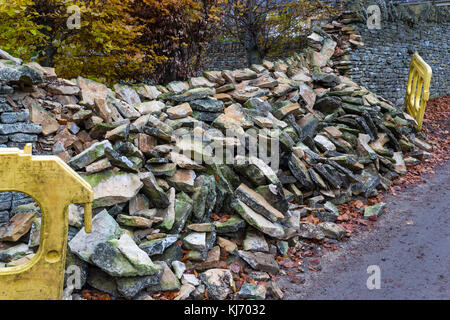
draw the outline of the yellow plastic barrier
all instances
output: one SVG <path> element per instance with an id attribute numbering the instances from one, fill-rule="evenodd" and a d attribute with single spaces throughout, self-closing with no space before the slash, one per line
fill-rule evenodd
<path id="1" fill-rule="evenodd" d="M 410 69 L 406 91 L 405 102 L 406 108 L 408 112 L 417 122 L 417 129 L 420 131 L 422 127 L 423 119 L 427 103 L 429 99 L 429 90 L 432 74 L 432 68 L 421 58 L 417 52 L 413 56 L 410 63 Z"/>
<path id="2" fill-rule="evenodd" d="M 42 215 L 40 246 L 35 256 L 26 264 L 14 267 L 0 269 L 0 299 L 17 300 L 40 300 L 61 299 L 63 290 L 68 229 L 68 206 L 72 203 L 83 203 L 85 207 L 84 214 L 85 228 L 87 232 L 91 232 L 92 226 L 92 211 L 93 191 L 89 184 L 59 158 L 55 156 L 32 156 L 31 144 L 27 144 L 23 151 L 16 148 L 8 148 L 0 149 L 0 192 L 13 191 L 24 193 L 35 199 L 40 207 Z"/>

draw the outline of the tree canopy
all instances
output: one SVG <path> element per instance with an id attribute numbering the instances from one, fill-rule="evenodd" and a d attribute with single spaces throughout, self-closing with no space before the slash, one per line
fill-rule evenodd
<path id="1" fill-rule="evenodd" d="M 177 79 L 185 79 L 201 70 L 206 46 L 220 31 L 241 41 L 246 47 L 249 63 L 257 63 L 271 51 L 280 50 L 285 42 L 290 41 L 301 32 L 304 26 L 303 20 L 314 13 L 320 3 L 317 1 L 241 0 L 16 0 L 0 0 L 0 48 L 26 61 L 33 60 L 45 66 L 53 66 L 59 75 L 66 78 L 72 78 L 79 75 L 107 83 L 120 81 L 132 83 L 145 81 L 165 82 Z M 73 6 L 79 10 L 80 18 L 80 28 L 69 28 L 68 23 L 73 15 Z"/>

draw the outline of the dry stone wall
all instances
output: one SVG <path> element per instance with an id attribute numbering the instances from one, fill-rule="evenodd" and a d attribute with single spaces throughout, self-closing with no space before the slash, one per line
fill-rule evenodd
<path id="1" fill-rule="evenodd" d="M 232 42 L 214 41 L 208 45 L 206 53 L 205 70 L 232 70 L 247 67 L 247 60 L 246 53 L 245 49 L 240 42 Z"/>
<path id="2" fill-rule="evenodd" d="M 439 7 L 426 3 L 412 5 L 407 3 L 412 1 L 382 1 L 364 1 L 357 7 L 349 7 L 356 10 L 362 19 L 355 19 L 354 23 L 346 24 L 354 26 L 356 34 L 361 35 L 364 45 L 351 48 L 347 62 L 350 71 L 348 73 L 352 80 L 365 86 L 370 90 L 385 97 L 399 106 L 403 105 L 409 69 L 409 65 L 412 54 L 417 51 L 432 68 L 433 74 L 431 85 L 431 97 L 443 96 L 449 93 L 450 81 L 449 63 L 450 59 L 450 43 L 448 33 L 450 27 L 448 7 Z M 240 43 L 215 41 L 208 46 L 205 70 L 229 70 L 246 67 L 246 57 L 245 50 Z M 369 29 L 366 23 L 367 15 L 366 10 L 368 6 L 376 3 L 381 9 L 381 29 Z"/>
<path id="3" fill-rule="evenodd" d="M 406 19 L 397 12 L 397 16 L 390 17 L 383 12 L 381 19 L 381 29 L 368 29 L 366 23 L 359 23 L 355 25 L 356 32 L 361 35 L 364 46 L 358 47 L 350 52 L 351 72 L 351 79 L 366 86 L 370 90 L 389 99 L 397 105 L 402 105 L 405 93 L 409 70 L 409 64 L 413 53 L 417 51 L 422 58 L 431 66 L 433 73 L 430 91 L 431 97 L 442 96 L 449 93 L 450 83 L 450 71 L 449 67 L 450 55 L 450 44 L 448 30 L 450 30 L 450 24 L 448 20 L 436 18 L 437 14 L 432 11 L 449 12 L 445 7 L 434 7 L 426 17 L 425 8 L 415 8 L 416 13 L 412 11 L 408 11 L 414 17 Z"/>

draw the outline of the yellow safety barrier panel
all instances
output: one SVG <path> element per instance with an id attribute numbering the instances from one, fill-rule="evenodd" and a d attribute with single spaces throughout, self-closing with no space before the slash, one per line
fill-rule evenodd
<path id="1" fill-rule="evenodd" d="M 417 129 L 420 131 L 422 127 L 423 119 L 427 103 L 429 99 L 429 90 L 432 74 L 432 68 L 421 58 L 417 52 L 413 56 L 410 63 L 410 68 L 406 91 L 405 102 L 406 108 L 408 112 L 417 122 Z"/>
<path id="2" fill-rule="evenodd" d="M 32 156 L 31 144 L 27 144 L 23 151 L 16 148 L 8 148 L 0 149 L 0 192 L 14 191 L 24 193 L 36 200 L 41 209 L 42 217 L 40 246 L 36 254 L 27 264 L 9 268 L 0 268 L 0 299 L 17 300 L 40 300 L 61 299 L 63 291 L 68 228 L 68 205 L 74 203 L 83 203 L 85 207 L 84 218 L 86 232 L 91 232 L 92 226 L 92 210 L 93 192 L 91 186 L 59 158 L 55 156 Z"/>

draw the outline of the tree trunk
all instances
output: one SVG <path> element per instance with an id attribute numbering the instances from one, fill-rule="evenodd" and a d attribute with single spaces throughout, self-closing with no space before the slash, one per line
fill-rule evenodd
<path id="1" fill-rule="evenodd" d="M 247 53 L 247 61 L 249 66 L 253 65 L 254 64 L 261 64 L 262 62 L 261 55 L 256 45 L 251 47 L 249 47 L 246 49 Z"/>
<path id="2" fill-rule="evenodd" d="M 42 66 L 47 67 L 53 67 L 53 61 L 54 57 L 57 52 L 57 50 L 50 42 L 45 48 L 45 59 L 41 62 Z"/>
<path id="3" fill-rule="evenodd" d="M 258 47 L 257 42 L 255 37 L 251 32 L 247 31 L 246 31 L 244 44 L 245 42 L 245 48 L 247 55 L 247 62 L 249 67 L 253 64 L 260 64 L 262 61 L 261 53 Z"/>
<path id="4" fill-rule="evenodd" d="M 253 64 L 259 64 L 262 62 L 261 53 L 258 46 L 257 39 L 254 29 L 257 28 L 256 15 L 257 13 L 253 11 L 256 5 L 256 0 L 249 0 L 247 3 L 246 20 L 247 18 L 246 29 L 244 35 L 245 48 L 247 55 L 247 62 L 249 67 Z"/>

